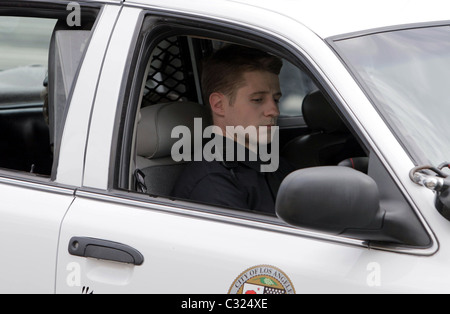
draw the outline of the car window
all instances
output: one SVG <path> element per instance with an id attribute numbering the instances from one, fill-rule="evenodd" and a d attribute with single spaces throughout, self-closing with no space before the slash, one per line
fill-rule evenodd
<path id="1" fill-rule="evenodd" d="M 3 16 L 0 20 L 0 49 L 2 53 L 0 59 L 0 142 L 1 151 L 0 160 L 0 167 L 8 169 L 45 175 L 50 175 L 52 163 L 52 153 L 50 145 L 48 122 L 44 113 L 44 99 L 46 95 L 46 82 L 48 67 L 48 58 L 50 42 L 53 30 L 57 22 L 57 19 L 46 19 Z"/>
<path id="2" fill-rule="evenodd" d="M 303 116 L 302 109 L 303 100 L 310 93 L 318 89 L 310 76 L 291 63 L 285 60 L 280 75 L 280 80 L 282 88 L 283 96 L 279 105 L 281 117 L 285 116 L 296 117 Z"/>
<path id="3" fill-rule="evenodd" d="M 67 25 L 67 20 L 55 12 L 54 16 L 35 17 L 21 16 L 0 16 L 0 152 L 0 168 L 4 170 L 11 170 L 46 178 L 51 178 L 58 151 L 63 128 L 68 97 L 88 40 L 92 23 L 85 23 L 85 28 L 73 28 Z"/>
<path id="4" fill-rule="evenodd" d="M 135 90 L 130 92 L 129 105 L 125 105 L 129 121 L 126 125 L 134 127 L 125 131 L 120 160 L 116 185 L 118 189 L 150 195 L 164 201 L 175 199 L 197 205 L 216 205 L 216 211 L 225 208 L 253 213 L 275 215 L 274 208 L 264 208 L 275 200 L 278 188 L 283 178 L 296 169 L 324 165 L 335 165 L 349 157 L 365 157 L 365 153 L 340 118 L 316 85 L 312 75 L 275 51 L 268 51 L 246 38 L 219 36 L 197 29 L 190 35 L 181 27 L 178 34 L 171 29 L 164 37 L 164 27 L 142 29 L 141 37 L 144 48 L 139 46 L 133 64 L 136 68 L 127 86 L 135 86 Z M 255 50 L 283 62 L 279 78 L 282 97 L 277 99 L 280 120 L 283 116 L 297 117 L 302 116 L 302 108 L 305 103 L 310 107 L 316 108 L 310 115 L 311 126 L 291 125 L 286 130 L 281 127 L 275 141 L 271 141 L 265 165 L 259 164 L 258 174 L 250 179 L 241 173 L 241 169 L 233 169 L 234 165 L 226 163 L 220 164 L 221 160 L 212 158 L 216 166 L 207 170 L 194 167 L 210 152 L 214 155 L 216 147 L 208 152 L 205 148 L 213 146 L 210 139 L 215 138 L 209 100 L 205 96 L 206 71 L 211 57 L 214 53 L 227 47 L 237 47 Z M 343 133 L 338 135 L 333 134 L 326 138 L 317 139 L 318 143 L 327 143 L 321 152 L 315 149 L 316 145 L 299 135 L 321 134 L 327 127 L 333 133 L 337 124 L 341 129 Z M 251 200 L 252 205 L 235 202 L 232 193 L 245 193 L 250 190 L 257 191 L 254 197 L 240 195 L 241 199 Z M 218 174 L 217 178 L 197 177 L 203 171 Z M 226 187 L 216 180 L 222 176 L 230 178 Z M 207 190 L 199 192 L 195 191 L 200 181 Z M 193 186 L 192 191 L 178 191 L 182 186 Z M 221 199 L 220 204 L 210 200 L 211 196 Z M 266 165 L 274 167 L 274 171 L 264 171 Z M 228 196 L 222 192 L 234 191 Z M 155 34 L 155 29 L 162 33 Z"/>

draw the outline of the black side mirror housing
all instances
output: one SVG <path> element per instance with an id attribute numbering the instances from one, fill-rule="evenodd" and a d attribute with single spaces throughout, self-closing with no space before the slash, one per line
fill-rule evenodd
<path id="1" fill-rule="evenodd" d="M 450 188 L 445 188 L 437 193 L 436 194 L 436 198 L 435 205 L 439 213 L 448 220 L 450 220 Z"/>
<path id="2" fill-rule="evenodd" d="M 280 188 L 276 204 L 276 210 L 278 217 L 293 226 L 319 231 L 335 235 L 344 235 L 364 239 L 370 234 L 382 229 L 385 213 L 380 207 L 380 199 L 379 192 L 376 182 L 370 177 L 356 170 L 345 167 L 317 167 L 299 170 L 292 173 L 284 180 Z"/>

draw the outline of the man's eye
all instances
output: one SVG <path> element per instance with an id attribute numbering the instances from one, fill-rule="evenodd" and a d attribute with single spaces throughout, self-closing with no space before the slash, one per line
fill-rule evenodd
<path id="1" fill-rule="evenodd" d="M 259 103 L 260 103 L 264 100 L 260 98 L 261 99 L 252 99 L 252 102 Z"/>

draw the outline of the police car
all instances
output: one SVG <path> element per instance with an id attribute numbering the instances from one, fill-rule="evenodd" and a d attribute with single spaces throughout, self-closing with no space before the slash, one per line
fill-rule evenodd
<path id="1" fill-rule="evenodd" d="M 357 1 L 179 0 L 109 0 L 89 1 L 24 0 L 0 2 L 0 248 L 0 293 L 239 293 L 449 293 L 450 231 L 447 169 L 450 156 L 448 91 L 450 54 L 449 39 L 450 2 L 442 0 Z M 186 163 L 173 162 L 171 129 L 182 122 L 202 117 L 205 106 L 200 83 L 202 59 L 228 43 L 258 48 L 283 59 L 284 66 L 280 78 L 283 91 L 279 120 L 280 154 L 299 169 L 287 177 L 279 190 L 275 216 L 172 198 L 169 192 Z"/>

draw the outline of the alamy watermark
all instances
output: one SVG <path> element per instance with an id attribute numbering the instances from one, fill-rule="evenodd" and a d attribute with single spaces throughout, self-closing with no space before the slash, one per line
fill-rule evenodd
<path id="1" fill-rule="evenodd" d="M 380 287 L 381 285 L 381 265 L 376 262 L 372 262 L 367 265 L 366 269 L 368 273 L 367 275 L 366 282 L 369 287 Z"/>
<path id="2" fill-rule="evenodd" d="M 66 18 L 66 22 L 69 27 L 80 27 L 81 25 L 81 7 L 79 3 L 75 2 L 70 2 L 67 6 L 66 10 L 70 12 Z"/>
<path id="3" fill-rule="evenodd" d="M 209 161 L 255 161 L 259 159 L 262 162 L 260 168 L 260 172 L 275 172 L 279 166 L 279 128 L 276 126 L 249 126 L 244 128 L 243 126 L 226 126 L 225 135 L 221 128 L 214 126 L 203 127 L 201 118 L 194 118 L 194 134 L 191 134 L 191 130 L 186 126 L 177 126 L 172 130 L 171 137 L 179 140 L 173 144 L 171 151 L 171 156 L 173 160 L 177 162 L 184 161 L 200 161 L 204 160 Z M 233 140 L 223 141 L 224 136 Z M 210 139 L 204 146 L 204 139 Z M 236 142 L 241 145 L 235 145 Z"/>

